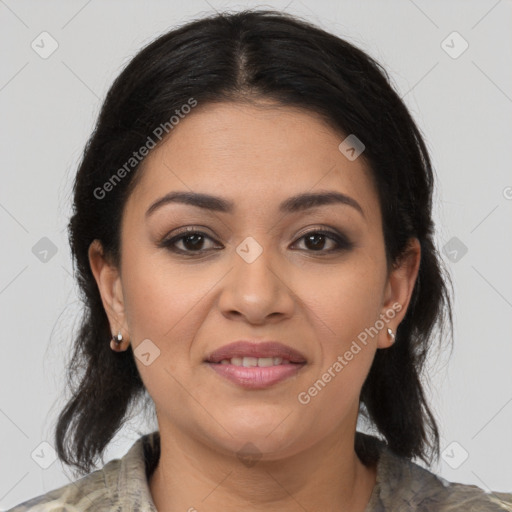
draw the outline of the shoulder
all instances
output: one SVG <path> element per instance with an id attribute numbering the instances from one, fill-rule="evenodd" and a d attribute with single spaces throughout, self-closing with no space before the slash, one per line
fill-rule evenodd
<path id="1" fill-rule="evenodd" d="M 402 511 L 433 512 L 512 512 L 512 493 L 486 491 L 474 485 L 450 482 L 406 458 L 398 456 L 384 444 L 379 444 L 380 453 L 377 468 L 377 483 L 368 508 L 366 512 Z"/>
<path id="2" fill-rule="evenodd" d="M 120 460 L 117 459 L 105 465 L 103 469 L 97 470 L 75 481 L 24 502 L 7 511 L 8 512 L 44 512 L 48 511 L 63 512 L 77 512 L 103 510 L 110 510 L 114 502 L 112 494 L 111 487 L 106 484 L 106 476 L 118 470 Z"/>
<path id="3" fill-rule="evenodd" d="M 446 512 L 502 512 L 507 511 L 512 512 L 512 494 L 486 491 L 477 486 L 473 485 L 451 482 L 412 462 L 407 459 L 397 458 L 395 464 L 398 470 L 395 474 L 391 473 L 388 483 L 388 490 L 395 488 L 395 496 L 387 496 L 391 501 L 397 503 L 389 510 L 395 510 L 396 507 L 412 506 L 406 510 Z"/>
<path id="4" fill-rule="evenodd" d="M 154 433 L 143 436 L 137 440 L 122 458 L 112 460 L 99 469 L 75 481 L 19 504 L 6 512 L 82 512 L 119 511 L 129 503 L 132 511 L 143 510 L 156 512 L 151 497 L 147 482 L 146 474 L 148 466 L 156 463 L 159 454 L 158 450 L 158 436 Z"/>

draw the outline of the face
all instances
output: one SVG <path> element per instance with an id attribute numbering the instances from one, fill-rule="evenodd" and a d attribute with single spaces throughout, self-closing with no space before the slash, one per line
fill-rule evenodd
<path id="1" fill-rule="evenodd" d="M 90 246 L 90 260 L 113 331 L 121 330 L 136 353 L 150 354 L 135 359 L 140 375 L 156 406 L 160 430 L 178 431 L 221 451 L 234 453 L 250 441 L 269 460 L 292 455 L 332 436 L 354 431 L 359 407 L 359 395 L 377 349 L 386 349 L 392 343 L 386 328 L 395 331 L 406 310 L 418 268 L 420 251 L 416 245 L 403 263 L 388 274 L 378 196 L 362 157 L 350 161 L 338 148 L 345 136 L 333 130 L 312 114 L 290 108 L 223 103 L 198 107 L 175 127 L 170 137 L 146 157 L 140 181 L 125 205 L 122 223 L 120 269 L 107 266 L 96 246 Z M 302 353 L 305 363 L 286 368 L 286 363 L 264 373 L 289 376 L 272 384 L 252 388 L 226 377 L 205 360 L 212 352 L 236 340 L 277 341 Z M 170 200 L 150 208 L 166 194 L 174 192 L 209 194 L 232 204 L 223 211 Z M 299 194 L 340 193 L 345 200 L 322 204 L 285 202 Z"/>

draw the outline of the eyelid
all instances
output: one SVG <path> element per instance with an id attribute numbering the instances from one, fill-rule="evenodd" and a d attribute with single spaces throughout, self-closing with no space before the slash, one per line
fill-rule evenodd
<path id="1" fill-rule="evenodd" d="M 209 229 L 203 226 L 194 226 L 187 226 L 184 228 L 179 228 L 173 232 L 172 230 L 172 235 L 166 234 L 162 239 L 162 240 L 156 244 L 160 248 L 164 248 L 172 250 L 173 245 L 184 238 L 187 234 L 193 235 L 198 234 L 210 239 L 216 243 L 218 243 L 214 236 L 208 233 Z M 194 254 L 200 254 L 207 251 L 184 251 L 180 249 L 176 249 L 175 252 L 179 254 L 185 254 L 183 253 Z"/>
<path id="2" fill-rule="evenodd" d="M 294 245 L 310 234 L 320 234 L 325 236 L 335 242 L 338 246 L 337 248 L 325 251 L 307 251 L 314 254 L 316 252 L 320 254 L 325 253 L 325 254 L 337 252 L 344 250 L 349 250 L 355 248 L 355 243 L 344 233 L 332 228 L 322 226 L 310 227 L 305 231 L 297 235 L 296 241 L 293 243 Z"/>
<path id="3" fill-rule="evenodd" d="M 335 248 L 327 250 L 303 250 L 304 252 L 313 254 L 326 255 L 350 250 L 355 247 L 355 243 L 343 232 L 334 228 L 318 225 L 320 226 L 311 226 L 295 236 L 292 246 L 298 244 L 307 236 L 311 234 L 316 234 L 323 235 L 336 244 Z M 178 229 L 170 236 L 166 236 L 157 245 L 161 248 L 165 248 L 174 253 L 179 255 L 200 256 L 213 250 L 219 250 L 219 248 L 209 249 L 201 249 L 196 251 L 179 249 L 175 245 L 189 234 L 192 235 L 199 235 L 209 239 L 218 245 L 220 243 L 206 231 L 210 231 L 206 227 L 193 225 Z"/>

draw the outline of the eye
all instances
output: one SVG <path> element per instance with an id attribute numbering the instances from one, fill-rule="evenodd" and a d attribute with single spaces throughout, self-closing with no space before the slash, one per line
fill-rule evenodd
<path id="1" fill-rule="evenodd" d="M 159 247 L 164 247 L 173 252 L 181 254 L 188 254 L 195 253 L 200 254 L 207 251 L 204 247 L 206 240 L 214 241 L 213 239 L 205 233 L 189 227 L 184 230 L 179 234 L 167 240 L 162 241 L 159 245 Z M 177 244 L 181 244 L 182 248 L 177 247 Z"/>
<path id="2" fill-rule="evenodd" d="M 312 230 L 302 235 L 297 241 L 304 240 L 304 244 L 309 252 L 318 252 L 329 253 L 352 249 L 354 244 L 347 239 L 344 235 L 332 231 L 324 230 Z M 324 251 L 324 249 L 326 242 L 330 242 L 335 247 Z"/>
<path id="3" fill-rule="evenodd" d="M 183 254 L 191 256 L 200 255 L 210 250 L 217 250 L 223 247 L 205 247 L 207 241 L 214 242 L 213 238 L 202 231 L 197 230 L 191 227 L 187 227 L 176 235 L 159 243 L 158 247 L 164 247 L 170 251 L 179 254 Z M 330 253 L 353 249 L 354 245 L 347 237 L 335 231 L 314 229 L 309 231 L 301 236 L 294 245 L 303 240 L 307 252 Z M 324 247 L 330 243 L 332 247 L 326 250 Z M 177 247 L 180 243 L 181 247 Z"/>

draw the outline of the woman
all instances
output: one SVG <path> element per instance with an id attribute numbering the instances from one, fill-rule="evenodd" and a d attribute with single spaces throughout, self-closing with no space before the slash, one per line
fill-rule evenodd
<path id="1" fill-rule="evenodd" d="M 86 308 L 69 372 L 78 383 L 57 424 L 55 442 L 60 459 L 85 474 L 83 478 L 19 505 L 12 510 L 134 511 L 331 510 L 358 512 L 413 510 L 459 510 L 512 511 L 512 495 L 446 481 L 411 461 L 416 456 L 428 463 L 439 456 L 439 433 L 419 379 L 435 333 L 452 320 L 447 283 L 433 240 L 432 210 L 433 171 L 422 135 L 379 64 L 345 41 L 289 15 L 270 11 L 246 11 L 200 19 L 163 35 L 137 54 L 111 87 L 80 166 L 74 187 L 74 211 L 69 226 L 70 241 Z M 159 430 L 141 437 L 124 456 L 89 474 L 96 456 L 101 455 L 138 398 L 155 407 Z M 367 420 L 380 437 L 356 431 L 358 417 Z"/>

